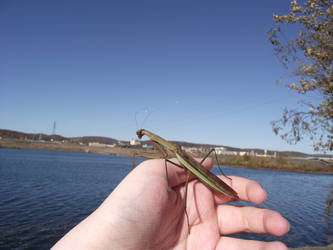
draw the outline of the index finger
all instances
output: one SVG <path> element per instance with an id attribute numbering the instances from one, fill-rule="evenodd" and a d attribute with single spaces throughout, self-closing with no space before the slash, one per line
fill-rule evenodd
<path id="1" fill-rule="evenodd" d="M 238 195 L 242 201 L 246 201 L 257 204 L 261 204 L 265 201 L 267 196 L 266 192 L 262 186 L 257 182 L 246 178 L 235 176 L 229 176 L 230 180 L 224 176 L 218 176 L 226 183 L 238 193 Z M 215 201 L 218 205 L 219 204 L 225 203 L 231 201 L 231 199 L 225 196 L 215 193 Z"/>

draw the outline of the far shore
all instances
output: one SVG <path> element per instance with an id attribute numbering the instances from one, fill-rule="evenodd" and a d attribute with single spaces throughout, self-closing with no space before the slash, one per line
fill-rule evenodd
<path id="1" fill-rule="evenodd" d="M 49 150 L 71 152 L 78 152 L 102 154 L 124 156 L 132 157 L 134 154 L 136 158 L 160 158 L 155 150 L 148 150 L 137 147 L 111 147 L 89 146 L 85 144 L 52 142 L 43 142 L 22 140 L 4 139 L 0 139 L 0 148 L 24 149 L 41 150 Z M 293 172 L 312 173 L 333 174 L 333 164 L 325 164 L 318 162 L 301 161 L 297 163 L 289 161 L 288 159 L 283 158 L 272 161 L 273 160 L 261 159 L 256 159 L 240 157 L 220 157 L 219 161 L 222 165 L 240 167 L 259 169 L 265 169 L 283 171 Z M 197 157 L 202 157 L 202 155 L 197 155 Z"/>

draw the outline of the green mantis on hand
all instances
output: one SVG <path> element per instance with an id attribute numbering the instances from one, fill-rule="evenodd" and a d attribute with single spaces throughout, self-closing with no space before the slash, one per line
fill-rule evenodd
<path id="1" fill-rule="evenodd" d="M 202 163 L 214 149 L 210 151 L 204 159 L 200 163 L 197 161 L 190 155 L 187 152 L 183 151 L 179 145 L 175 145 L 169 142 L 157 135 L 151 132 L 144 129 L 139 129 L 136 133 L 139 139 L 140 139 L 145 135 L 149 137 L 153 143 L 155 147 L 163 156 L 166 160 L 166 162 L 169 162 L 181 168 L 185 168 L 191 172 L 197 177 L 205 184 L 215 191 L 232 199 L 237 200 L 239 199 L 237 192 L 215 175 L 204 167 Z M 186 209 L 187 189 L 189 178 L 189 171 L 187 174 L 185 196 L 185 203 L 184 203 L 186 218 L 187 216 L 188 228 L 189 226 L 189 222 L 188 215 Z M 180 165 L 169 160 L 170 155 L 175 155 L 178 160 L 182 165 Z M 167 166 L 165 163 L 166 169 L 166 175 L 167 173 Z"/>

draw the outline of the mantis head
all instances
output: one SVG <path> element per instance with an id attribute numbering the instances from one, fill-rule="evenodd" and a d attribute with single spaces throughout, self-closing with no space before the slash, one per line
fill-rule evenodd
<path id="1" fill-rule="evenodd" d="M 139 139 L 141 139 L 143 137 L 144 133 L 143 134 L 144 129 L 139 129 L 141 130 L 137 130 L 136 133 Z"/>

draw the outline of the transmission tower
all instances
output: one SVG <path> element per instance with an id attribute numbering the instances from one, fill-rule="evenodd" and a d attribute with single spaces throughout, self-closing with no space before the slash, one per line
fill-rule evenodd
<path id="1" fill-rule="evenodd" d="M 53 129 L 52 134 L 55 135 L 56 133 L 56 121 L 54 121 L 53 124 Z"/>

